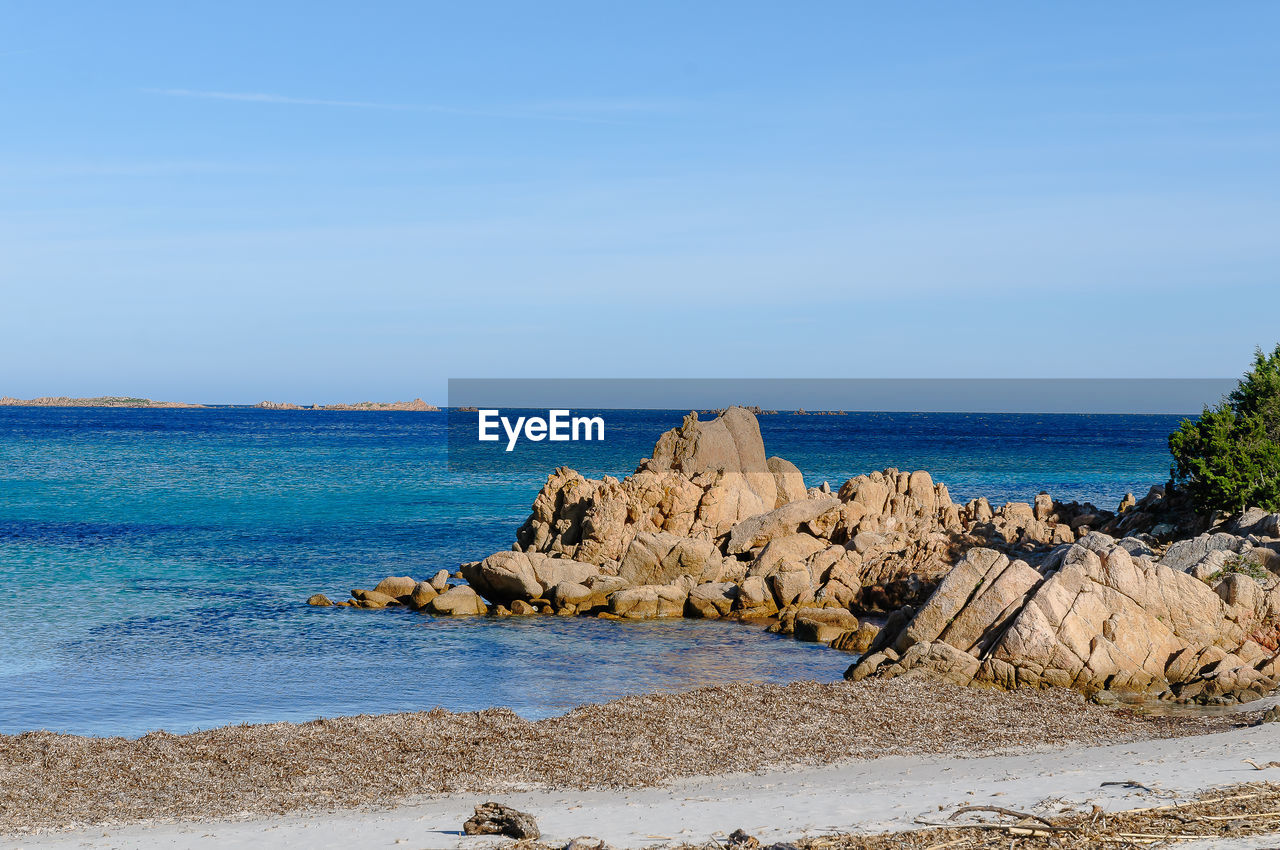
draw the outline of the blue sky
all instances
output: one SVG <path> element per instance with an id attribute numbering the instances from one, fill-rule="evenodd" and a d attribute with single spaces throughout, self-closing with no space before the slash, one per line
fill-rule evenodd
<path id="1" fill-rule="evenodd" d="M 1280 5 L 1272 3 L 361 3 L 0 3 L 0 395 L 126 393 L 213 402 L 443 398 L 446 377 L 1221 377 L 1242 373 L 1255 346 L 1276 344 L 1280 248 Z"/>

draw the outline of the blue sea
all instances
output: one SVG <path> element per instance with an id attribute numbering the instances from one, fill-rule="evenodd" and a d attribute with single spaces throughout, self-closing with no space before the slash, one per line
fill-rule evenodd
<path id="1" fill-rule="evenodd" d="M 450 471 L 446 414 L 264 410 L 236 408 L 186 410 L 0 408 L 0 733 L 42 728 L 83 734 L 135 736 L 158 728 L 178 732 L 239 722 L 299 721 L 321 716 L 429 709 L 469 710 L 501 705 L 533 718 L 630 693 L 739 681 L 837 680 L 850 656 L 729 622 L 626 623 L 566 618 L 438 619 L 411 612 L 311 608 L 303 600 L 316 591 L 338 597 L 390 574 L 424 577 L 509 546 L 556 457 L 546 443 L 527 462 Z M 1169 475 L 1166 439 L 1179 417 L 872 413 L 841 416 L 762 416 L 760 420 L 767 450 L 797 463 L 811 485 L 881 468 L 928 469 L 957 499 L 1030 500 L 1039 490 L 1112 508 L 1128 490 L 1140 496 Z M 604 443 L 573 447 L 580 472 L 624 476 L 683 415 L 678 411 L 613 411 Z"/>

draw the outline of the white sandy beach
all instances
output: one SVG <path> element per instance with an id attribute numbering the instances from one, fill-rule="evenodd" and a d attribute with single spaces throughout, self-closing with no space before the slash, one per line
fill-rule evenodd
<path id="1" fill-rule="evenodd" d="M 597 836 L 622 849 L 706 840 L 741 827 L 761 838 L 775 841 L 831 832 L 875 832 L 914 828 L 921 821 L 939 821 L 958 805 L 989 804 L 1024 810 L 1050 798 L 1081 807 L 1096 804 L 1112 810 L 1159 804 L 1214 787 L 1280 777 L 1280 769 L 1257 770 L 1241 760 L 1280 761 L 1280 723 L 1205 735 L 1090 748 L 1075 748 L 982 758 L 892 757 L 814 768 L 678 780 L 664 787 L 617 792 L 538 792 L 500 795 L 495 799 L 536 815 L 547 842 L 554 844 L 581 835 Z M 477 848 L 505 842 L 509 839 L 461 836 L 461 823 L 487 795 L 461 794 L 423 800 L 387 811 L 355 811 L 282 817 L 94 829 L 4 840 L 0 848 L 242 848 L 266 846 L 286 848 Z M 1276 838 L 1232 842 L 1233 847 L 1273 847 Z M 1154 793 L 1137 788 L 1101 784 L 1131 780 L 1149 787 Z M 1204 848 L 1219 846 L 1211 842 L 1179 845 Z"/>

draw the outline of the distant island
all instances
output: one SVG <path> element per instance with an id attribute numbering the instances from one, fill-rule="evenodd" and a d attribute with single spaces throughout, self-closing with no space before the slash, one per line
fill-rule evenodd
<path id="1" fill-rule="evenodd" d="M 111 396 L 82 398 L 49 396 L 30 399 L 21 399 L 5 396 L 0 398 L 0 406 L 103 408 L 176 408 L 193 409 L 225 406 L 153 400 L 144 398 Z M 410 401 L 376 402 L 369 401 L 323 405 L 299 405 L 287 402 L 264 401 L 251 406 L 258 409 L 281 410 L 383 411 L 438 412 L 440 408 L 427 403 L 420 398 Z"/>
<path id="2" fill-rule="evenodd" d="M 177 402 L 159 401 L 143 398 L 110 396 L 83 398 L 61 397 L 42 397 L 26 400 L 5 396 L 0 398 L 0 406 L 70 407 L 144 408 L 202 408 L 206 405 Z"/>
<path id="3" fill-rule="evenodd" d="M 344 403 L 325 405 L 302 406 L 286 402 L 278 402 L 264 401 L 254 406 L 262 409 L 283 410 L 324 410 L 347 411 L 399 411 L 438 412 L 441 408 L 427 403 L 420 398 L 410 401 L 379 402 L 367 401 L 348 404 Z"/>

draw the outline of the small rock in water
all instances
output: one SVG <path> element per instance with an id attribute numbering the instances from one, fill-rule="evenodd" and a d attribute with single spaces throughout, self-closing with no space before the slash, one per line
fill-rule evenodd
<path id="1" fill-rule="evenodd" d="M 495 802 L 486 802 L 475 807 L 474 815 L 463 824 L 464 833 L 470 835 L 502 835 L 518 839 L 537 839 L 541 834 L 534 816 Z"/>
<path id="2" fill-rule="evenodd" d="M 312 606 L 323 607 L 329 607 L 333 605 L 333 603 L 325 594 L 315 594 L 307 599 L 307 604 Z"/>
<path id="3" fill-rule="evenodd" d="M 407 576 L 391 576 L 383 579 L 375 586 L 374 591 L 394 598 L 398 598 L 411 595 L 414 591 L 417 582 L 412 578 Z"/>

